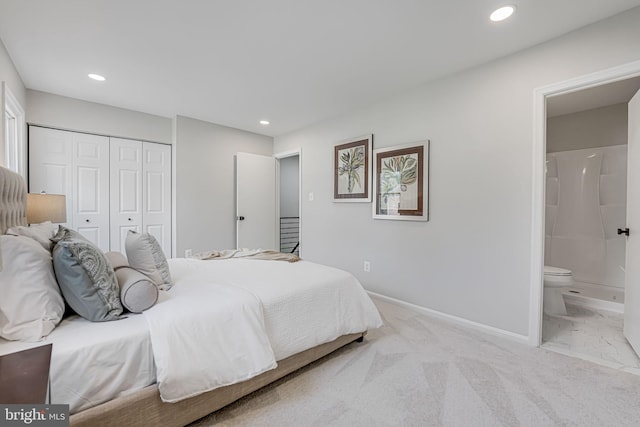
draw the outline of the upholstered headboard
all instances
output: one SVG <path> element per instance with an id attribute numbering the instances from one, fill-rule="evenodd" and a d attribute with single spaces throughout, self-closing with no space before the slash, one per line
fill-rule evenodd
<path id="1" fill-rule="evenodd" d="M 0 167 L 0 234 L 4 234 L 8 228 L 18 225 L 26 225 L 26 208 L 27 188 L 26 183 L 23 177 L 3 167 Z"/>

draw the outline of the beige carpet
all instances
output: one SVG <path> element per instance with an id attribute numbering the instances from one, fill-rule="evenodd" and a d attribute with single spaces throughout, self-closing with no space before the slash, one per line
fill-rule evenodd
<path id="1" fill-rule="evenodd" d="M 197 422 L 192 426 L 500 426 L 640 426 L 640 377 L 541 349 L 525 346 L 503 338 L 491 336 L 382 301 L 374 299 L 385 321 L 385 327 L 369 333 L 364 344 L 354 343 L 319 361 Z"/>

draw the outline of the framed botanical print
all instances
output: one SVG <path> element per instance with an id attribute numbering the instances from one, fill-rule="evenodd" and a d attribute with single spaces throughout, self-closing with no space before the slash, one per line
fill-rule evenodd
<path id="1" fill-rule="evenodd" d="M 378 149 L 373 152 L 374 160 L 373 174 L 374 190 L 373 219 L 384 219 L 422 221 L 428 221 L 428 196 L 429 140 L 412 144 Z"/>
<path id="2" fill-rule="evenodd" d="M 351 139 L 334 146 L 334 202 L 371 202 L 371 196 L 370 190 L 371 184 L 372 134 Z"/>

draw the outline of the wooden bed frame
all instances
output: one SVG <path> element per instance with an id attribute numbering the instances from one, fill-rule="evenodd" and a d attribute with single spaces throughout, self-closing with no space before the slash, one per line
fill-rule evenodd
<path id="1" fill-rule="evenodd" d="M 184 426 L 220 409 L 233 402 L 307 365 L 354 341 L 362 342 L 366 332 L 342 336 L 331 342 L 320 345 L 279 361 L 276 369 L 268 371 L 249 380 L 216 389 L 176 403 L 165 403 L 161 401 L 157 385 L 152 385 L 130 395 L 124 396 L 80 412 L 71 416 L 70 421 L 71 426 L 93 427 L 114 426 Z"/>
<path id="2" fill-rule="evenodd" d="M 367 331 L 363 332 L 341 336 L 333 341 L 312 348 L 279 361 L 277 368 L 263 373 L 249 380 L 216 389 L 176 403 L 165 403 L 161 401 L 160 395 L 156 384 L 85 410 L 70 416 L 70 426 L 98 427 L 103 426 L 184 426 L 220 409 L 229 404 L 305 366 L 354 341 L 362 342 Z M 26 183 L 21 176 L 0 166 L 0 235 L 14 225 L 26 225 Z"/>

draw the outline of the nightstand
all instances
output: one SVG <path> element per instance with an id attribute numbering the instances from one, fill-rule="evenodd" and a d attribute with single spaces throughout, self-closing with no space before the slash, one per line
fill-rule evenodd
<path id="1" fill-rule="evenodd" d="M 49 373 L 52 344 L 46 345 L 0 356 L 0 404 L 45 404 L 48 390 Z"/>

